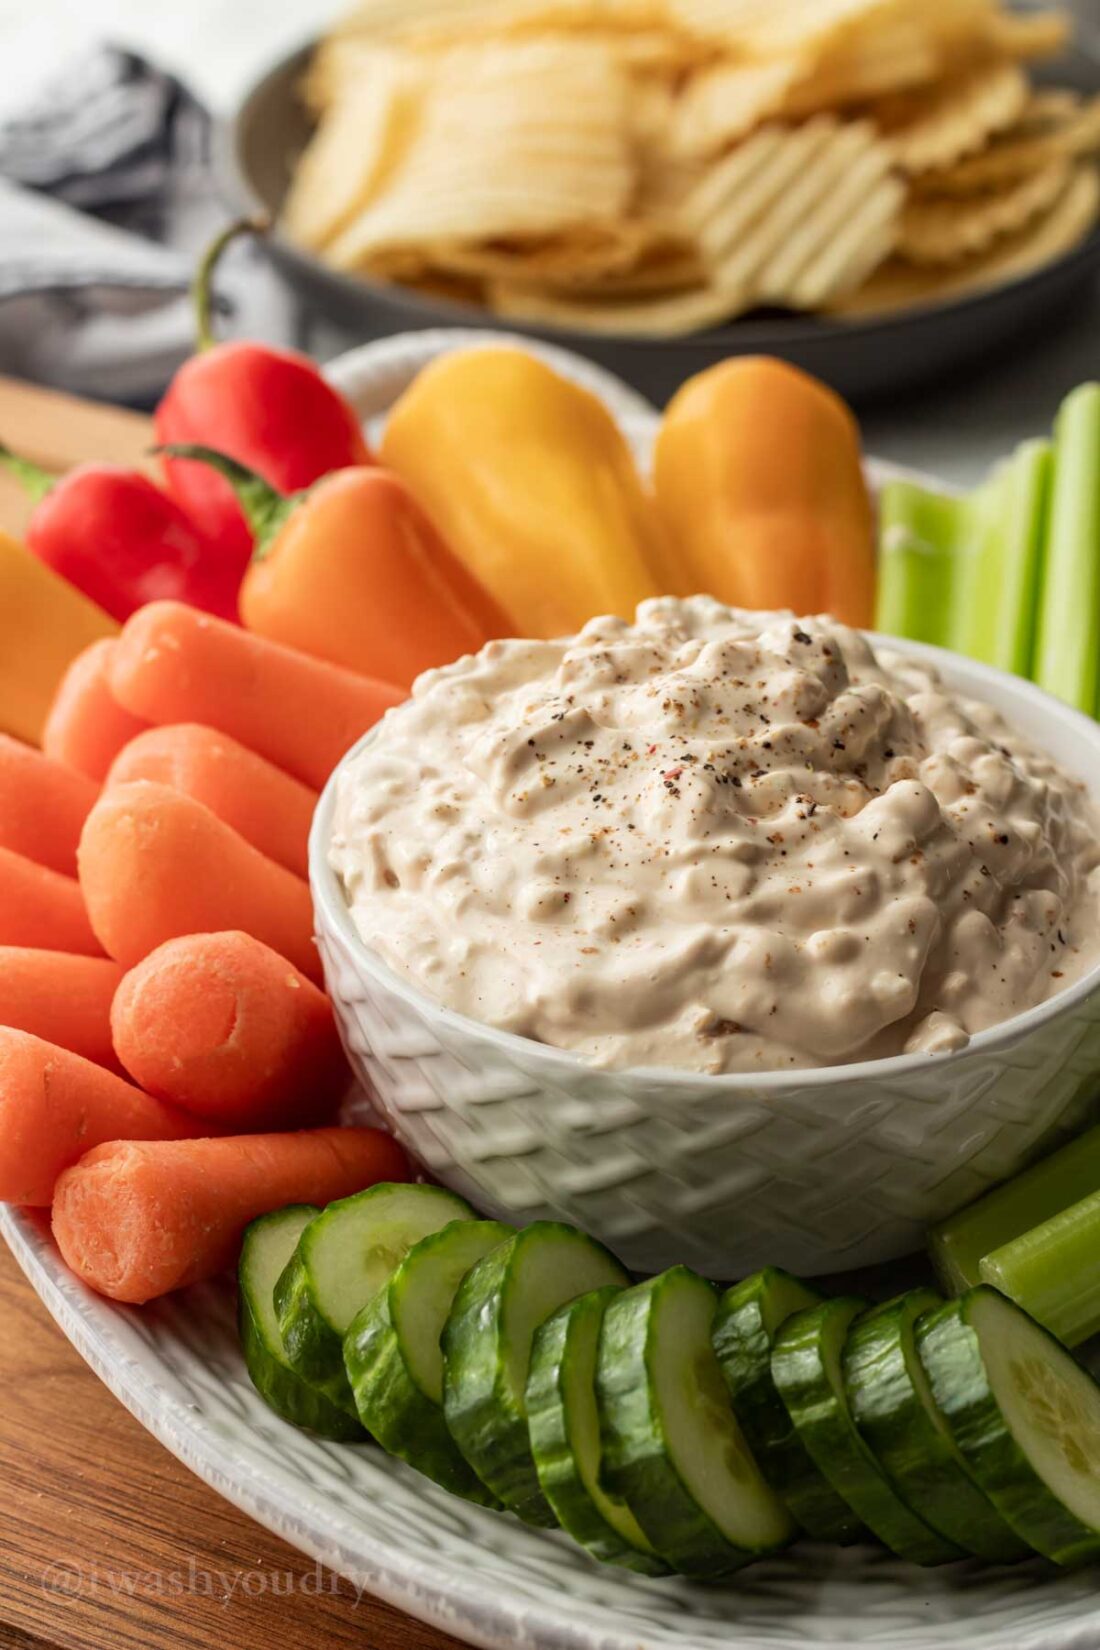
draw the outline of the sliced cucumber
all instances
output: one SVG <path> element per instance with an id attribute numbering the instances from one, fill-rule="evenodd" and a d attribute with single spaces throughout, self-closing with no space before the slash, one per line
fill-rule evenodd
<path id="1" fill-rule="evenodd" d="M 900 1557 L 926 1566 L 961 1557 L 960 1550 L 927 1525 L 898 1494 L 854 1424 L 846 1395 L 842 1371 L 842 1352 L 849 1330 L 868 1303 L 851 1297 L 841 1297 L 797 1313 L 781 1327 L 773 1350 L 772 1369 L 776 1385 L 805 1446 L 820 1469 L 873 1534 Z"/>
<path id="2" fill-rule="evenodd" d="M 1030 1550 L 996 1510 L 973 1478 L 936 1406 L 916 1350 L 914 1328 L 920 1317 L 944 1304 L 936 1291 L 920 1288 L 883 1305 L 856 1320 L 845 1343 L 842 1362 L 844 1383 L 854 1419 L 867 1443 L 903 1497 L 938 1532 L 959 1547 L 991 1562 L 1012 1562 L 1032 1555 Z"/>
<path id="3" fill-rule="evenodd" d="M 250 1379 L 270 1407 L 285 1420 L 337 1441 L 351 1441 L 366 1436 L 353 1410 L 347 1411 L 307 1384 L 287 1360 L 273 1302 L 274 1286 L 296 1246 L 301 1232 L 321 1211 L 309 1205 L 293 1205 L 256 1219 L 245 1230 L 239 1264 L 239 1330 L 243 1354 Z"/>
<path id="4" fill-rule="evenodd" d="M 600 1440 L 595 1381 L 598 1341 L 607 1305 L 621 1291 L 615 1285 L 577 1297 L 554 1313 L 535 1333 L 526 1390 L 530 1444 L 542 1489 L 562 1528 L 597 1559 L 650 1575 L 668 1573 L 666 1568 L 627 1506 L 610 1498 L 600 1486 Z"/>
<path id="5" fill-rule="evenodd" d="M 917 1321 L 916 1344 L 937 1407 L 977 1482 L 1004 1518 L 1031 1547 L 1062 1565 L 1100 1557 L 1100 1388 L 1064 1347 L 1015 1305 L 985 1285 Z"/>
<path id="6" fill-rule="evenodd" d="M 765 1477 L 805 1532 L 815 1539 L 844 1543 L 860 1540 L 867 1532 L 846 1502 L 838 1495 L 806 1449 L 775 1386 L 771 1370 L 771 1352 L 778 1329 L 795 1312 L 823 1301 L 822 1294 L 779 1268 L 767 1267 L 727 1290 L 720 1300 L 713 1330 L 713 1344 L 737 1420 Z"/>
<path id="7" fill-rule="evenodd" d="M 336 1403 L 355 1406 L 343 1360 L 343 1338 L 354 1316 L 387 1281 L 410 1247 L 421 1238 L 456 1219 L 473 1219 L 473 1212 L 463 1200 L 436 1186 L 382 1183 L 330 1205 L 303 1229 L 297 1247 L 274 1288 L 275 1306 L 288 1360 L 300 1375 Z"/>
<path id="8" fill-rule="evenodd" d="M 442 1411 L 443 1365 L 440 1337 L 460 1282 L 471 1267 L 512 1234 L 512 1229 L 499 1223 L 458 1219 L 412 1246 L 390 1280 L 354 1318 L 344 1339 L 345 1367 L 361 1420 L 380 1445 L 450 1491 L 482 1504 L 494 1501 L 451 1439 Z"/>
<path id="9" fill-rule="evenodd" d="M 728 1574 L 753 1558 L 784 1545 L 794 1533 L 793 1521 L 760 1473 L 732 1409 L 711 1340 L 718 1299 L 713 1286 L 681 1265 L 610 1300 L 599 1342 L 596 1384 L 605 1478 L 612 1493 L 622 1496 L 653 1546 L 673 1568 L 685 1574 L 706 1577 Z"/>
<path id="10" fill-rule="evenodd" d="M 462 1454 L 487 1488 L 520 1517 L 533 1524 L 552 1526 L 557 1522 L 540 1486 L 529 1441 L 525 1395 L 532 1341 L 539 1326 L 563 1304 L 581 1294 L 612 1284 L 624 1287 L 630 1280 L 610 1252 L 572 1227 L 554 1222 L 536 1222 L 493 1250 L 472 1268 L 460 1285 L 442 1335 L 444 1362 L 443 1402 L 446 1423 Z"/>

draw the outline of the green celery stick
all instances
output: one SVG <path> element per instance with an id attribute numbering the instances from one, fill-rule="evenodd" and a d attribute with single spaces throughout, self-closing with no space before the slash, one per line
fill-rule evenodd
<path id="1" fill-rule="evenodd" d="M 981 1282 L 980 1264 L 986 1256 L 1100 1190 L 1100 1126 L 1096 1126 L 930 1230 L 929 1248 L 933 1265 L 946 1294 L 959 1295 Z"/>
<path id="2" fill-rule="evenodd" d="M 895 481 L 884 486 L 879 501 L 879 557 L 875 629 L 884 633 L 948 646 L 957 553 L 966 514 L 966 500 L 929 491 L 907 481 Z"/>
<path id="3" fill-rule="evenodd" d="M 1056 421 L 1051 498 L 1042 573 L 1032 676 L 1041 687 L 1088 714 L 1096 713 L 1100 663 L 1100 383 L 1086 383 L 1071 393 L 1063 404 Z"/>
<path id="4" fill-rule="evenodd" d="M 1026 441 L 971 497 L 971 523 L 975 552 L 966 588 L 960 587 L 953 614 L 952 645 L 959 651 L 1007 671 L 1026 676 L 1031 667 L 1039 568 L 1049 495 L 1052 449 L 1049 441 Z"/>
<path id="5" fill-rule="evenodd" d="M 1066 1345 L 1073 1348 L 1100 1331 L 1100 1192 L 1095 1192 L 985 1256 L 980 1263 L 981 1278 L 1009 1297 Z"/>

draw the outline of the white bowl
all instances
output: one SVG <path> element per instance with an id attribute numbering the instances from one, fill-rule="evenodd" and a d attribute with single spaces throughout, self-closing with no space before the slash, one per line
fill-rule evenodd
<path id="1" fill-rule="evenodd" d="M 338 768 L 322 795 L 309 846 L 318 943 L 350 1061 L 387 1124 L 432 1174 L 490 1215 L 516 1223 L 551 1217 L 577 1224 L 612 1247 L 632 1269 L 649 1272 L 682 1261 L 716 1278 L 735 1277 L 769 1262 L 812 1276 L 883 1261 L 918 1248 L 928 1224 L 950 1213 L 1083 1124 L 1090 1110 L 1100 1064 L 1100 967 L 1052 1000 L 972 1039 L 966 1049 L 944 1056 L 913 1055 L 804 1072 L 714 1076 L 659 1070 L 596 1070 L 573 1055 L 475 1022 L 443 1007 L 390 970 L 358 937 L 327 855 Z M 1085 781 L 1100 800 L 1100 726 L 1026 682 L 938 649 L 906 643 L 903 650 L 933 662 L 953 689 L 992 703 L 1011 723 Z M 395 340 L 357 352 L 332 374 L 367 413 L 379 414 L 427 358 L 469 337 L 436 334 Z M 623 414 L 633 443 L 643 453 L 651 430 L 631 391 L 608 393 L 605 375 L 583 362 L 576 372 Z M 557 351 L 556 363 L 571 371 L 568 353 Z M 386 369 L 374 378 L 371 355 Z"/>

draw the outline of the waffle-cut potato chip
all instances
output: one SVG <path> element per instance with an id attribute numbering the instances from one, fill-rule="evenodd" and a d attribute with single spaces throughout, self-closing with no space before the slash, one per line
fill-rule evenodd
<path id="1" fill-rule="evenodd" d="M 992 61 L 921 92 L 905 94 L 878 104 L 871 112 L 882 130 L 887 134 L 895 163 L 908 174 L 919 174 L 938 167 L 945 167 L 983 147 L 991 135 L 1012 126 L 1027 106 L 1029 91 L 1027 78 L 1016 63 Z"/>
<path id="2" fill-rule="evenodd" d="M 979 154 L 971 156 L 944 170 L 931 172 L 920 181 L 930 195 L 965 196 L 1005 187 L 1033 175 L 1061 158 L 1074 158 L 1100 152 L 1100 100 L 1099 96 L 1084 105 L 1076 104 L 1062 124 L 1049 124 L 1030 135 L 1018 136 L 1011 132 Z"/>
<path id="3" fill-rule="evenodd" d="M 779 113 L 796 82 L 806 73 L 802 60 L 793 57 L 758 63 L 720 62 L 696 75 L 675 102 L 670 119 L 669 147 L 677 157 L 707 159 L 752 132 L 762 121 Z"/>
<path id="4" fill-rule="evenodd" d="M 685 235 L 699 243 L 713 282 L 747 307 L 760 301 L 808 309 L 856 283 L 892 250 L 906 190 L 890 171 L 890 155 L 870 122 L 842 122 L 824 115 L 800 127 L 766 127 L 715 165 L 686 201 L 681 220 Z"/>
<path id="5" fill-rule="evenodd" d="M 897 250 L 901 256 L 914 263 L 949 264 L 982 253 L 997 240 L 1018 231 L 1045 212 L 1065 190 L 1071 171 L 1069 160 L 1057 158 L 1040 171 L 1002 191 L 986 195 L 948 199 L 920 199 L 911 201 L 904 210 Z"/>
<path id="6" fill-rule="evenodd" d="M 500 316 L 536 325 L 549 325 L 610 335 L 645 336 L 677 336 L 696 332 L 719 324 L 739 312 L 736 299 L 712 287 L 673 293 L 641 300 L 570 300 L 536 289 L 501 284 L 489 286 L 489 306 Z"/>
<path id="7" fill-rule="evenodd" d="M 430 245 L 546 237 L 583 226 L 616 240 L 636 186 L 636 170 L 627 123 L 629 89 L 626 75 L 607 54 L 578 45 L 534 41 L 452 49 L 435 57 L 401 149 L 365 209 L 327 247 L 331 262 L 343 269 L 369 268 L 381 257 Z"/>
<path id="8" fill-rule="evenodd" d="M 947 302 L 1021 278 L 1065 255 L 1084 240 L 1100 219 L 1100 175 L 1092 164 L 1081 163 L 1075 168 L 1067 188 L 1048 212 L 982 255 L 950 266 L 918 266 L 896 258 L 886 261 L 859 290 L 826 306 L 835 314 L 859 318 Z"/>

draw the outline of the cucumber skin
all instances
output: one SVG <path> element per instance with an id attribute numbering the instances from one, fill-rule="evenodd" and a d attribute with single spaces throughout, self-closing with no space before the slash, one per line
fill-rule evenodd
<path id="1" fill-rule="evenodd" d="M 982 1284 L 921 1320 L 917 1328 L 917 1348 L 939 1409 L 977 1481 L 1002 1516 L 1032 1548 L 1063 1567 L 1094 1560 L 1100 1553 L 1100 1536 L 1083 1525 L 1039 1480 L 1007 1427 L 987 1381 L 978 1338 L 967 1320 L 968 1308 L 977 1297 L 998 1293 Z M 1043 1331 L 1063 1355 L 1066 1349 Z"/>
<path id="2" fill-rule="evenodd" d="M 834 1313 L 849 1312 L 853 1318 L 866 1308 L 866 1302 L 850 1297 L 839 1297 L 794 1315 L 778 1335 L 771 1365 L 778 1389 L 806 1448 L 837 1491 L 846 1499 L 874 1536 L 898 1556 L 925 1566 L 948 1562 L 964 1555 L 930 1528 L 898 1496 L 873 1458 L 864 1463 L 858 1451 L 867 1448 L 823 1372 L 818 1339 L 822 1322 Z"/>
<path id="3" fill-rule="evenodd" d="M 869 1538 L 857 1516 L 824 1476 L 803 1443 L 776 1388 L 771 1373 L 771 1341 L 762 1320 L 754 1286 L 773 1269 L 767 1268 L 727 1290 L 720 1300 L 712 1340 L 738 1422 L 766 1480 L 807 1535 L 813 1539 L 846 1545 Z"/>
<path id="4" fill-rule="evenodd" d="M 633 1546 L 610 1524 L 592 1500 L 580 1476 L 568 1434 L 568 1418 L 564 1389 L 567 1376 L 570 1332 L 574 1321 L 570 1312 L 577 1302 L 570 1302 L 553 1315 L 536 1331 L 526 1395 L 529 1434 L 540 1485 L 561 1527 L 594 1558 L 648 1576 L 666 1575 L 669 1567 L 657 1556 Z M 598 1295 L 609 1301 L 619 1291 L 616 1285 L 578 1299 L 588 1302 Z"/>
<path id="5" fill-rule="evenodd" d="M 597 1394 L 600 1419 L 603 1472 L 611 1492 L 624 1500 L 651 1543 L 674 1570 L 703 1580 L 729 1575 L 762 1554 L 731 1543 L 687 1491 L 666 1452 L 663 1422 L 651 1398 L 652 1362 L 657 1352 L 652 1327 L 662 1290 L 688 1269 L 677 1266 L 657 1277 L 622 1292 L 608 1307 L 601 1333 L 597 1366 Z"/>
<path id="6" fill-rule="evenodd" d="M 252 1292 L 247 1271 L 251 1237 L 254 1231 L 272 1220 L 296 1213 L 311 1218 L 320 1210 L 303 1206 L 293 1206 L 273 1216 L 262 1216 L 251 1224 L 244 1234 L 238 1272 L 238 1327 L 243 1357 L 251 1381 L 270 1408 L 283 1419 L 322 1437 L 341 1442 L 359 1441 L 366 1437 L 360 1423 L 303 1380 L 293 1369 L 287 1368 L 269 1348 L 251 1305 Z"/>
<path id="7" fill-rule="evenodd" d="M 394 1455 L 454 1494 L 479 1505 L 499 1505 L 467 1463 L 449 1433 L 441 1410 L 417 1388 L 410 1375 L 390 1319 L 387 1288 L 383 1288 L 358 1314 L 349 1328 L 343 1344 L 346 1373 L 362 1425 L 390 1455 Z"/>
<path id="8" fill-rule="evenodd" d="M 844 1381 L 852 1413 L 861 1434 L 905 1501 L 912 1502 L 926 1522 L 958 1547 L 990 1563 L 1015 1563 L 1035 1555 L 1010 1527 L 971 1476 L 963 1460 L 931 1419 L 906 1367 L 905 1337 L 913 1332 L 911 1313 L 936 1311 L 944 1302 L 933 1290 L 921 1290 L 885 1304 L 856 1321 L 843 1352 Z"/>
<path id="9" fill-rule="evenodd" d="M 517 1244 L 533 1232 L 560 1231 L 577 1237 L 576 1229 L 557 1222 L 536 1222 L 486 1255 L 465 1275 L 440 1338 L 444 1356 L 444 1414 L 448 1430 L 471 1467 L 496 1498 L 525 1522 L 540 1528 L 557 1528 L 557 1520 L 541 1489 L 531 1449 L 523 1394 L 512 1390 L 502 1332 L 509 1270 Z"/>
<path id="10" fill-rule="evenodd" d="M 342 1337 L 324 1319 L 313 1302 L 307 1270 L 300 1253 L 297 1249 L 275 1285 L 274 1300 L 287 1358 L 293 1369 L 307 1382 L 337 1406 L 358 1419 L 358 1413 L 344 1365 Z"/>

